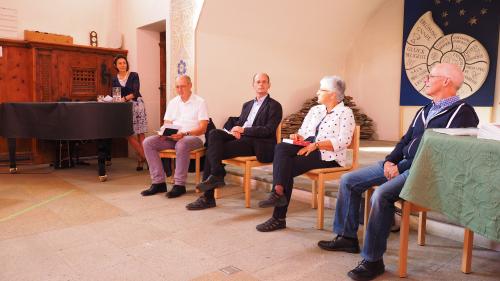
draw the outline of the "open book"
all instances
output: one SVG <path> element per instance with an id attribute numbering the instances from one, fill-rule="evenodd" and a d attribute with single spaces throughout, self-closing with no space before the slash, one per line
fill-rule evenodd
<path id="1" fill-rule="evenodd" d="M 304 147 L 309 145 L 310 144 L 312 143 L 310 141 L 302 140 L 295 140 L 295 141 L 291 139 L 285 138 L 282 141 L 282 142 L 291 144 L 300 146 L 304 146 Z"/>
<path id="2" fill-rule="evenodd" d="M 169 124 L 163 124 L 165 125 L 161 126 L 159 131 L 157 131 L 158 135 L 163 136 L 170 136 L 177 133 L 181 127 L 179 125 Z"/>

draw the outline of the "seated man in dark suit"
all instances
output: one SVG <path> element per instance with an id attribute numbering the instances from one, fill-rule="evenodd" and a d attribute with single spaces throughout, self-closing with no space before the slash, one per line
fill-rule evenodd
<path id="1" fill-rule="evenodd" d="M 226 131 L 218 129 L 210 131 L 208 143 L 209 144 L 205 159 L 203 181 L 196 188 L 205 193 L 195 201 L 185 206 L 189 210 L 200 210 L 216 206 L 214 195 L 214 188 L 225 186 L 224 177 L 226 173 L 223 165 L 222 160 L 240 156 L 251 156 L 255 155 L 260 162 L 267 163 L 272 162 L 273 158 L 274 148 L 276 144 L 276 130 L 282 118 L 282 108 L 280 103 L 270 97 L 268 93 L 270 86 L 269 76 L 264 73 L 259 73 L 253 76 L 253 86 L 256 92 L 256 97 L 244 104 L 240 116 L 231 130 Z"/>

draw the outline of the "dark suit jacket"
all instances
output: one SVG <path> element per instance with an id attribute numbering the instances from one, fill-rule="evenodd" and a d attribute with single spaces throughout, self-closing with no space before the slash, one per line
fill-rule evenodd
<path id="1" fill-rule="evenodd" d="M 245 128 L 242 136 L 242 140 L 250 142 L 253 146 L 258 161 L 265 163 L 269 163 L 273 161 L 274 149 L 276 142 L 276 130 L 282 119 L 282 107 L 280 103 L 272 98 L 269 94 L 259 109 L 252 125 L 252 127 Z M 241 113 L 234 125 L 235 126 L 243 126 L 253 106 L 254 101 L 253 99 L 243 104 Z"/>

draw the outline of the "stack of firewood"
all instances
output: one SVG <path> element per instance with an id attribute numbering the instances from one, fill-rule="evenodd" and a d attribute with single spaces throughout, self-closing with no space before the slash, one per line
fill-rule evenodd
<path id="1" fill-rule="evenodd" d="M 317 97 L 307 100 L 299 111 L 288 116 L 283 120 L 282 129 L 281 133 L 284 138 L 287 138 L 291 134 L 296 133 L 300 127 L 305 117 L 309 111 L 312 106 L 318 105 L 317 101 Z M 353 98 L 349 96 L 345 96 L 344 100 L 344 104 L 352 109 L 355 119 L 357 125 L 360 125 L 361 130 L 360 135 L 361 139 L 371 139 L 374 133 L 373 124 L 373 120 L 365 114 L 361 112 L 359 108 L 357 108 Z"/>

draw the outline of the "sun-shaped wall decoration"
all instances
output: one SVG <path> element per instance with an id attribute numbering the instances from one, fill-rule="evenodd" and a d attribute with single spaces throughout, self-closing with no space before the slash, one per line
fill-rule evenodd
<path id="1" fill-rule="evenodd" d="M 474 38 L 468 35 L 460 33 L 445 34 L 433 20 L 431 11 L 429 11 L 420 17 L 411 30 L 406 43 L 404 53 L 404 64 L 407 77 L 415 89 L 428 98 L 424 91 L 425 79 L 435 64 L 440 63 L 452 63 L 458 65 L 465 74 L 464 83 L 457 93 L 462 99 L 470 96 L 480 89 L 487 77 L 490 63 L 488 53 L 482 44 Z"/>

